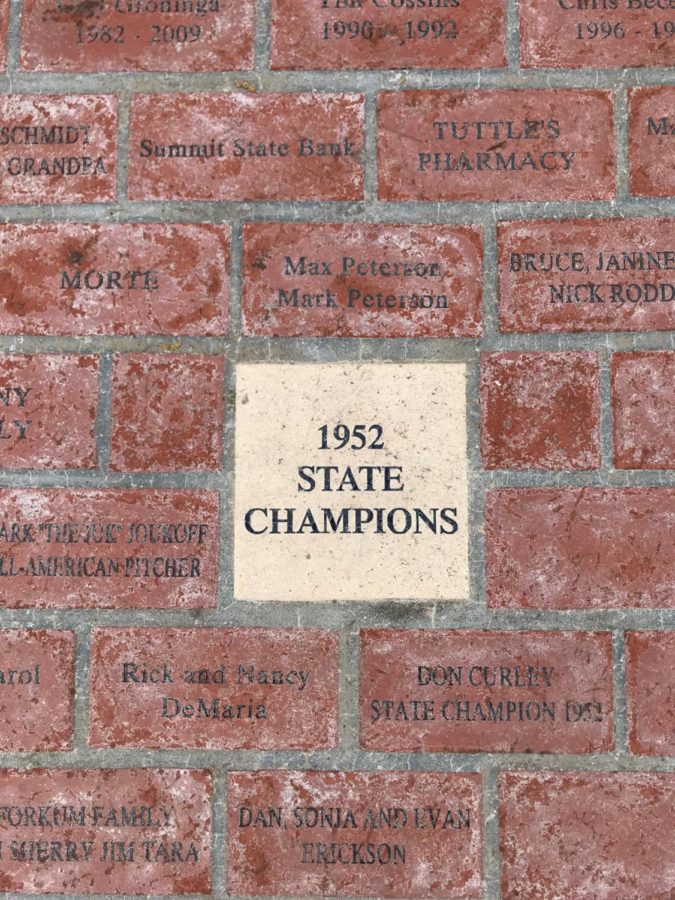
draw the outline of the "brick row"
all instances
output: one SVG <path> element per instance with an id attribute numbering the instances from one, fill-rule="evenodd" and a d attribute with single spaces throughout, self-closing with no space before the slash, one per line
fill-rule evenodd
<path id="1" fill-rule="evenodd" d="M 130 354 L 114 356 L 112 378 L 112 425 L 110 443 L 110 468 L 115 471 L 218 470 L 221 462 L 224 413 L 224 357 L 177 354 Z M 96 437 L 100 358 L 86 355 L 5 355 L 0 357 L 0 406 L 0 437 L 3 441 L 2 467 L 6 469 L 94 469 L 98 464 Z"/>
<path id="2" fill-rule="evenodd" d="M 163 0 L 102 0 L 66 2 L 62 0 L 26 0 L 22 21 L 20 63 L 21 70 L 87 72 L 126 71 L 221 71 L 254 68 L 255 0 Z M 270 59 L 272 69 L 496 69 L 506 67 L 506 0 L 316 0 L 271 0 Z M 672 65 L 673 0 L 605 0 L 591 4 L 583 0 L 524 0 L 520 5 L 521 65 L 526 68 L 599 68 Z M 0 43 L 6 44 L 6 33 L 0 32 Z"/>
<path id="3" fill-rule="evenodd" d="M 483 330 L 483 235 L 479 226 L 280 223 L 244 223 L 242 271 L 242 332 L 243 336 L 397 338 L 480 338 Z M 231 228 L 227 225 L 121 224 L 0 224 L 4 287 L 0 300 L 0 333 L 34 335 L 127 335 L 226 336 L 228 325 Z M 649 218 L 501 222 L 498 226 L 499 329 L 502 333 L 627 332 L 670 330 L 675 306 L 675 252 L 672 248 L 675 226 L 673 219 Z"/>
<path id="4" fill-rule="evenodd" d="M 227 893 L 242 896 L 341 896 L 409 898 L 482 897 L 483 809 L 481 776 L 474 773 L 265 771 L 227 774 L 227 860 L 225 875 Z M 0 774 L 3 802 L 0 812 L 0 877 L 8 891 L 26 893 L 208 894 L 212 890 L 211 866 L 224 864 L 211 850 L 213 785 L 210 772 L 202 770 L 119 769 L 115 770 L 4 770 Z M 673 775 L 668 773 L 594 772 L 501 772 L 498 801 L 502 896 L 506 898 L 562 896 L 582 900 L 590 896 L 655 897 L 675 890 L 670 857 L 673 851 Z M 555 834 L 556 840 L 541 841 L 542 833 Z"/>
<path id="5" fill-rule="evenodd" d="M 375 752 L 535 753 L 597 754 L 614 750 L 612 637 L 609 632 L 366 630 L 360 633 L 360 747 Z M 88 743 L 97 748 L 175 749 L 318 750 L 338 747 L 338 634 L 311 629 L 223 628 L 117 628 L 95 628 L 92 635 Z M 0 740 L 1 752 L 58 751 L 72 749 L 75 636 L 69 631 L 1 630 L 0 705 L 6 725 Z M 626 636 L 629 751 L 637 755 L 670 756 L 674 754 L 673 712 L 668 699 L 675 687 L 675 673 L 668 663 L 675 648 L 675 637 L 670 632 L 628 632 Z"/>
<path id="6" fill-rule="evenodd" d="M 527 90 L 381 91 L 377 104 L 378 197 L 387 201 L 610 200 L 616 196 L 613 94 L 598 90 Z M 128 196 L 131 201 L 360 200 L 364 198 L 364 96 L 347 93 L 134 94 L 131 103 L 128 160 Z M 118 139 L 118 99 L 110 95 L 15 95 L 0 97 L 0 114 L 5 124 L 0 131 L 0 203 L 23 204 L 114 202 L 117 197 Z M 638 88 L 629 92 L 630 182 L 634 196 L 669 197 L 675 192 L 674 87 Z"/>
<path id="7" fill-rule="evenodd" d="M 590 351 L 482 353 L 481 361 L 482 458 L 487 469 L 593 470 L 600 467 L 600 378 L 598 354 Z M 110 452 L 109 469 L 120 472 L 213 471 L 220 469 L 224 415 L 224 357 L 201 355 L 134 353 L 113 356 Z M 0 438 L 3 442 L 2 467 L 9 470 L 94 469 L 98 465 L 96 435 L 99 382 L 99 357 L 84 355 L 5 355 L 0 358 Z M 620 469 L 675 469 L 675 398 L 673 392 L 675 353 L 661 352 L 615 353 L 611 361 L 612 398 L 614 433 L 614 465 Z"/>
<path id="8" fill-rule="evenodd" d="M 482 353 L 481 358 L 481 441 L 483 465 L 488 469 L 594 470 L 600 468 L 600 375 L 598 355 L 593 351 L 570 352 Z M 673 390 L 675 353 L 664 352 L 615 353 L 611 358 L 611 382 L 613 425 L 613 462 L 616 469 L 675 469 L 675 394 Z"/>

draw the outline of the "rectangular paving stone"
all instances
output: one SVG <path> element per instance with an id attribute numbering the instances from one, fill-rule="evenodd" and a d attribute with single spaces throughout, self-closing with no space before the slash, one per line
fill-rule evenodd
<path id="1" fill-rule="evenodd" d="M 385 91 L 378 94 L 378 159 L 379 195 L 381 200 L 524 201 L 611 199 L 615 194 L 613 118 L 612 95 L 604 90 L 553 90 Z"/>
<path id="2" fill-rule="evenodd" d="M 0 732 L 0 750 L 4 752 L 45 751 L 66 751 L 72 748 L 74 676 L 75 635 L 69 631 L 17 630 L 0 630 L 0 718 L 4 725 Z"/>
<path id="3" fill-rule="evenodd" d="M 72 72 L 129 71 L 218 71 L 253 68 L 255 0 L 175 0 L 162 4 L 152 0 L 27 0 L 23 7 L 22 25 L 21 67 L 26 70 Z"/>
<path id="4" fill-rule="evenodd" d="M 122 609 L 205 608 L 216 606 L 219 501 L 216 492 L 138 489 L 5 489 L 0 490 L 0 606 L 14 608 L 118 608 Z"/>
<path id="5" fill-rule="evenodd" d="M 671 330 L 675 325 L 675 279 L 672 274 L 675 269 L 675 219 L 618 218 L 547 221 L 506 222 L 498 224 L 499 266 L 499 319 L 501 332 L 570 332 Z"/>
<path id="6" fill-rule="evenodd" d="M 198 336 L 225 335 L 227 327 L 230 232 L 229 226 L 144 224 L 94 225 L 95 224 L 23 224 L 0 225 L 0 251 L 3 261 L 0 289 L 0 333 L 46 335 L 175 335 Z"/>
<path id="7" fill-rule="evenodd" d="M 0 204 L 49 204 L 110 202 L 116 199 L 117 159 L 117 98 L 109 95 L 0 95 Z"/>
<path id="8" fill-rule="evenodd" d="M 222 94 L 192 94 L 134 95 L 131 107 L 129 166 L 129 197 L 133 200 L 359 200 L 363 195 L 363 142 L 364 100 L 362 95 L 327 93 L 226 93 Z"/>
<path id="9" fill-rule="evenodd" d="M 673 62 L 673 42 L 675 38 L 674 7 L 670 0 L 556 0 L 521 0 L 520 9 L 521 63 L 524 67 L 577 68 L 595 68 L 659 66 L 671 66 Z"/>
<path id="10" fill-rule="evenodd" d="M 38 769 L 26 771 L 0 770 L 0 837 L 4 851 L 0 857 L 0 880 L 3 890 L 31 894 L 53 893 L 71 897 L 76 894 L 125 894 L 147 896 L 162 894 L 210 894 L 211 800 L 211 775 L 208 771 L 159 769 L 79 770 Z"/>
<path id="11" fill-rule="evenodd" d="M 481 353 L 480 360 L 481 429 L 481 457 L 485 469 L 544 470 L 588 470 L 600 467 L 600 379 L 598 355 L 591 352 L 508 352 L 504 353 Z"/>
<path id="12" fill-rule="evenodd" d="M 629 91 L 629 124 L 630 186 L 631 193 L 636 196 L 669 197 L 675 196 L 675 86 L 637 88 Z M 674 40 L 671 36 L 670 47 Z"/>
<path id="13" fill-rule="evenodd" d="M 249 335 L 339 337 L 479 337 L 482 329 L 482 237 L 480 229 L 437 225 L 392 225 L 268 223 L 244 225 L 243 294 L 243 333 Z"/>
<path id="14" fill-rule="evenodd" d="M 481 898 L 482 863 L 481 782 L 480 775 L 430 772 L 262 772 L 232 772 L 228 777 L 228 893 L 246 896 L 285 896 L 435 898 Z"/>
<path id="15" fill-rule="evenodd" d="M 666 897 L 675 891 L 675 874 L 671 862 L 675 846 L 675 830 L 671 827 L 675 816 L 675 776 L 671 774 L 622 772 L 594 773 L 558 772 L 554 773 L 507 773 L 500 776 L 500 810 L 502 874 L 502 895 L 506 898 L 564 898 L 568 900 L 655 898 Z"/>
<path id="16" fill-rule="evenodd" d="M 4 469 L 92 469 L 98 464 L 94 432 L 98 397 L 98 358 L 89 356 L 43 354 L 39 355 L 0 355 L 0 467 Z"/>
<path id="17" fill-rule="evenodd" d="M 117 355 L 113 358 L 110 468 L 115 471 L 218 470 L 221 463 L 224 414 L 224 360 L 222 356 L 138 353 Z"/>
<path id="18" fill-rule="evenodd" d="M 564 609 L 673 608 L 675 602 L 675 490 L 667 488 L 585 488 L 507 489 L 488 492 L 486 503 L 486 557 L 488 605 L 497 608 Z"/>
<path id="19" fill-rule="evenodd" d="M 338 671 L 337 667 L 338 635 L 317 630 L 244 628 L 234 629 L 145 629 L 116 628 L 93 631 L 89 739 L 93 747 L 112 747 L 307 750 L 329 749 L 337 744 Z"/>
<path id="20" fill-rule="evenodd" d="M 613 748 L 612 679 L 611 634 L 588 632 L 541 632 L 402 630 L 369 630 L 361 632 L 360 705 L 361 720 L 360 743 L 363 750 L 394 752 L 602 753 Z"/>
<path id="21" fill-rule="evenodd" d="M 613 423 L 614 464 L 619 469 L 675 469 L 675 352 L 645 352 L 640 353 L 616 353 L 612 355 L 611 372 Z"/>
<path id="22" fill-rule="evenodd" d="M 235 598 L 246 600 L 283 601 L 468 599 L 468 526 L 466 420 L 466 368 L 465 364 L 312 363 L 308 364 L 241 364 L 237 366 L 235 473 Z"/>
<path id="23" fill-rule="evenodd" d="M 423 0 L 414 3 L 401 0 L 361 0 L 355 4 L 337 0 L 273 0 L 271 24 L 271 64 L 273 69 L 335 69 L 460 68 L 467 69 L 502 67 L 506 65 L 505 46 L 505 0 L 473 0 L 469 3 L 458 0 Z"/>
<path id="24" fill-rule="evenodd" d="M 672 701 L 675 690 L 675 668 L 672 663 L 675 656 L 675 632 L 652 631 L 630 632 L 626 635 L 627 705 L 630 751 L 635 754 L 659 756 L 675 756 L 675 711 Z"/>

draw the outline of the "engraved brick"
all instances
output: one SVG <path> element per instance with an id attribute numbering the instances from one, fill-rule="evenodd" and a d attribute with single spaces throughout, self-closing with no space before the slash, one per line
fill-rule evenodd
<path id="1" fill-rule="evenodd" d="M 3 256 L 0 283 L 0 333 L 11 334 L 62 335 L 114 334 L 201 335 L 225 335 L 227 327 L 230 228 L 225 226 L 136 224 L 118 225 L 40 224 L 0 226 L 0 252 Z"/>
<path id="2" fill-rule="evenodd" d="M 675 220 L 647 218 L 509 222 L 498 225 L 500 331 L 505 332 L 570 332 L 671 330 L 674 326 L 675 280 L 671 275 L 675 267 Z"/>
<path id="3" fill-rule="evenodd" d="M 279 336 L 356 337 L 480 337 L 481 331 L 482 281 L 482 243 L 480 229 L 430 225 L 359 225 L 274 223 L 244 225 L 243 299 L 244 333 Z"/>
<path id="4" fill-rule="evenodd" d="M 208 771 L 163 769 L 72 770 L 38 769 L 30 771 L 0 770 L 0 788 L 4 802 L 0 812 L 0 836 L 6 849 L 0 860 L 0 881 L 3 891 L 31 894 L 125 894 L 149 896 L 159 894 L 210 894 L 211 798 L 211 776 Z"/>
<path id="5" fill-rule="evenodd" d="M 129 354 L 115 356 L 113 367 L 111 452 L 110 467 L 117 471 L 215 470 L 220 467 L 224 410 L 224 361 L 222 357 L 193 355 Z"/>
<path id="6" fill-rule="evenodd" d="M 629 119 L 630 185 L 631 193 L 637 196 L 670 197 L 675 196 L 675 86 L 637 88 L 629 92 Z M 674 37 L 667 45 L 672 49 Z"/>
<path id="7" fill-rule="evenodd" d="M 600 436 L 599 368 L 597 354 L 584 352 L 538 353 L 485 353 L 481 355 L 481 399 L 482 413 L 481 442 L 483 465 L 489 469 L 509 469 L 580 470 L 598 468 L 600 464 Z"/>
<path id="8" fill-rule="evenodd" d="M 5 469 L 95 468 L 97 457 L 94 433 L 98 392 L 98 359 L 88 356 L 45 355 L 0 355 L 0 466 Z"/>
<path id="9" fill-rule="evenodd" d="M 348 8 L 339 0 L 272 0 L 271 63 L 275 69 L 303 69 L 492 68 L 506 66 L 504 25 L 506 0 L 473 0 L 469 3 L 452 0 L 408 4 L 395 0 L 371 0 Z"/>
<path id="10" fill-rule="evenodd" d="M 237 368 L 235 471 L 235 534 L 234 589 L 237 600 L 284 601 L 468 599 L 468 509 L 465 364 L 350 364 L 241 364 Z"/>
<path id="11" fill-rule="evenodd" d="M 575 0 L 521 0 L 520 10 L 521 58 L 523 67 L 578 68 L 596 68 L 658 66 L 671 66 L 673 62 L 673 40 L 675 36 L 672 4 L 667 0 L 622 0 L 612 3 L 579 3 Z"/>
<path id="12" fill-rule="evenodd" d="M 491 607 L 514 608 L 592 609 L 633 607 L 646 608 L 672 608 L 675 603 L 675 490 L 664 488 L 627 489 L 586 487 L 579 489 L 552 488 L 527 490 L 507 489 L 488 493 L 486 512 L 486 553 L 488 602 Z"/>
<path id="13" fill-rule="evenodd" d="M 75 635 L 71 632 L 24 630 L 2 630 L 0 634 L 0 715 L 3 725 L 0 735 L 0 750 L 4 752 L 41 751 L 64 751 L 72 748 Z"/>
<path id="14" fill-rule="evenodd" d="M 675 353 L 662 352 L 618 353 L 613 355 L 611 372 L 613 400 L 614 463 L 617 468 L 630 469 L 675 469 Z"/>
<path id="15" fill-rule="evenodd" d="M 108 202 L 116 199 L 117 135 L 117 98 L 110 96 L 80 95 L 5 95 L 0 98 L 0 117 L 3 123 L 3 140 L 0 146 L 0 204 L 48 204 Z"/>
<path id="16" fill-rule="evenodd" d="M 560 90 L 420 91 L 380 92 L 378 100 L 378 153 L 379 197 L 384 200 L 424 200 L 477 201 L 611 199 L 615 193 L 612 97 L 605 90 Z"/>
<path id="17" fill-rule="evenodd" d="M 402 898 L 481 897 L 482 848 L 481 819 L 481 784 L 479 775 L 423 772 L 265 772 L 237 772 L 228 776 L 228 893 L 247 896 L 397 897 Z"/>
<path id="18" fill-rule="evenodd" d="M 617 900 L 666 897 L 675 891 L 675 875 L 670 861 L 675 850 L 675 831 L 672 826 L 675 815 L 675 777 L 671 774 L 621 772 L 597 773 L 504 773 L 500 779 L 500 808 L 502 875 L 502 896 L 506 898 L 564 898 L 570 900 L 611 897 Z"/>
<path id="19" fill-rule="evenodd" d="M 416 631 L 369 630 L 361 632 L 361 748 L 373 751 L 446 752 L 481 752 L 596 753 L 613 749 L 611 634 L 584 632 Z"/>
<path id="20" fill-rule="evenodd" d="M 363 165 L 362 161 L 364 104 L 361 94 L 294 93 L 227 94 L 137 95 L 132 99 L 129 162 L 129 197 L 134 200 L 357 200 L 363 197 Z"/>
<path id="21" fill-rule="evenodd" d="M 189 4 L 179 0 L 171 0 L 167 10 L 158 11 L 160 3 L 131 0 L 27 0 L 23 8 L 21 66 L 25 70 L 71 72 L 131 71 L 177 71 L 184 72 L 217 71 L 252 68 L 255 0 L 202 0 Z"/>
<path id="22" fill-rule="evenodd" d="M 5 489 L 0 490 L 0 606 L 15 608 L 205 608 L 215 606 L 218 544 L 218 494 L 206 491 L 102 489 Z"/>
<path id="23" fill-rule="evenodd" d="M 92 746 L 111 747 L 310 750 L 334 748 L 337 740 L 338 673 L 337 668 L 338 635 L 314 630 L 288 629 L 95 629 L 93 637 L 89 736 Z"/>
<path id="24" fill-rule="evenodd" d="M 627 706 L 629 729 L 629 745 L 632 753 L 646 755 L 675 756 L 675 709 L 671 700 L 675 694 L 675 668 L 672 663 L 675 656 L 675 632 L 646 631 L 627 633 L 626 638 Z"/>

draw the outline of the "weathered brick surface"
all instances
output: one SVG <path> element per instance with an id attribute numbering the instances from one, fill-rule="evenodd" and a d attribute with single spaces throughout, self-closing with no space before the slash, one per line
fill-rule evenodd
<path id="1" fill-rule="evenodd" d="M 3 355 L 0 359 L 0 436 L 3 442 L 0 452 L 0 465 L 5 469 L 87 469 L 95 467 L 97 460 L 94 432 L 97 404 L 98 380 L 98 361 L 95 357 L 46 355 L 39 356 Z"/>
<path id="2" fill-rule="evenodd" d="M 94 633 L 91 682 L 90 741 L 94 746 L 167 748 L 330 749 L 337 743 L 337 636 L 313 630 L 221 629 L 100 629 Z"/>
<path id="3" fill-rule="evenodd" d="M 675 537 L 675 228 L 675 0 L 0 0 L 0 721 L 0 893 L 9 896 L 135 896 L 453 898 L 468 900 L 673 900 Z"/>
<path id="4" fill-rule="evenodd" d="M 222 432 L 224 411 L 223 388 L 224 361 L 222 357 L 174 355 L 130 354 L 117 356 L 114 361 L 112 400 L 111 468 L 118 471 L 166 471 L 186 469 L 218 470 L 222 451 Z"/>
<path id="5" fill-rule="evenodd" d="M 567 332 L 671 330 L 675 324 L 675 254 L 672 248 L 675 235 L 675 219 L 634 218 L 630 219 L 578 219 L 559 221 L 524 221 L 501 223 L 498 227 L 499 257 L 499 324 L 501 332 Z"/>
<path id="6" fill-rule="evenodd" d="M 533 609 L 672 608 L 675 602 L 675 555 L 672 537 L 675 533 L 675 490 L 668 488 L 585 488 L 507 489 L 489 492 L 486 499 L 486 564 L 488 604 L 493 607 Z"/>
<path id="7" fill-rule="evenodd" d="M 673 789 L 675 777 L 671 774 L 622 772 L 618 773 L 524 773 L 502 775 L 500 782 L 500 810 L 502 869 L 502 895 L 506 898 L 564 898 L 571 900 L 586 900 L 590 897 L 612 897 L 617 899 L 666 897 L 675 890 L 675 876 L 670 861 L 675 846 Z"/>
<path id="8" fill-rule="evenodd" d="M 75 637 L 72 632 L 26 630 L 0 630 L 0 716 L 4 725 L 0 734 L 0 750 L 4 752 L 29 751 L 66 751 L 72 748 Z"/>
<path id="9" fill-rule="evenodd" d="M 37 95 L 0 96 L 0 115 L 3 125 L 0 134 L 0 202 L 5 204 L 89 203 L 114 201 L 116 197 L 117 150 L 117 98 L 111 95 L 73 95 L 59 96 Z"/>
<path id="10" fill-rule="evenodd" d="M 135 200 L 359 200 L 363 193 L 363 97 L 357 94 L 234 94 L 195 95 L 139 95 L 132 99 L 129 159 L 130 163 L 129 196 Z M 170 156 L 170 145 L 183 145 L 186 155 Z M 190 144 L 195 147 L 190 157 Z"/>
<path id="11" fill-rule="evenodd" d="M 672 65 L 675 30 L 673 26 L 673 6 L 669 0 L 595 0 L 578 2 L 574 0 L 522 0 L 520 7 L 521 60 L 524 67 L 564 68 L 573 67 L 587 68 L 665 66 Z"/>
<path id="12" fill-rule="evenodd" d="M 230 230 L 227 226 L 136 224 L 118 225 L 0 225 L 0 252 L 2 256 L 2 285 L 0 296 L 0 332 L 8 334 L 64 335 L 93 334 L 224 335 L 227 329 L 229 252 Z"/>
<path id="13" fill-rule="evenodd" d="M 447 0 L 433 3 L 407 4 L 398 0 L 373 0 L 348 6 L 337 0 L 308 3 L 303 0 L 272 0 L 271 57 L 272 67 L 278 69 L 460 68 L 465 69 L 502 67 L 506 64 L 505 45 L 505 0 L 474 0 L 470 3 Z"/>
<path id="14" fill-rule="evenodd" d="M 675 86 L 634 89 L 629 92 L 630 159 L 631 163 L 630 182 L 631 192 L 638 196 L 675 197 Z"/>
<path id="15" fill-rule="evenodd" d="M 208 772 L 150 769 L 0 771 L 3 805 L 0 815 L 0 833 L 5 851 L 0 859 L 0 884 L 3 890 L 32 894 L 53 893 L 68 896 L 81 893 L 166 894 L 207 894 L 210 889 L 211 803 L 211 777 Z"/>
<path id="16" fill-rule="evenodd" d="M 106 71 L 216 71 L 251 68 L 253 63 L 254 18 L 255 0 L 218 0 L 216 11 L 212 4 L 179 4 L 180 13 L 171 15 L 163 13 L 159 3 L 138 3 L 133 0 L 73 0 L 27 0 L 23 8 L 21 66 L 26 70 L 87 72 Z"/>
<path id="17" fill-rule="evenodd" d="M 367 750 L 453 752 L 532 752 L 591 753 L 612 749 L 612 667 L 611 636 L 606 633 L 561 632 L 392 631 L 374 630 L 361 632 L 361 746 Z"/>
<path id="18" fill-rule="evenodd" d="M 0 331 L 4 334 L 69 335 L 104 334 L 221 335 L 227 332 L 229 249 L 230 230 L 227 226 L 130 224 L 118 225 L 0 225 L 0 251 L 2 255 L 2 279 Z"/>
<path id="19" fill-rule="evenodd" d="M 239 772 L 228 775 L 228 890 L 246 896 L 346 896 L 420 898 L 450 897 L 477 898 L 481 895 L 482 841 L 480 776 L 425 772 L 408 773 L 396 772 Z M 333 826 L 319 816 L 322 807 L 333 817 Z M 270 815 L 270 807 L 278 811 L 278 825 Z"/>
<path id="20" fill-rule="evenodd" d="M 612 361 L 612 380 L 614 423 L 614 450 L 615 464 L 618 468 L 631 469 L 675 469 L 675 353 L 656 353 L 614 354 Z"/>
<path id="21" fill-rule="evenodd" d="M 378 150 L 379 196 L 386 200 L 557 200 L 610 199 L 615 194 L 612 99 L 606 91 L 520 90 L 516 91 L 420 91 L 380 92 L 378 99 Z"/>
<path id="22" fill-rule="evenodd" d="M 243 295 L 243 333 L 289 337 L 479 337 L 481 333 L 481 310 L 482 246 L 480 230 L 445 226 L 301 225 L 282 223 L 244 226 Z"/>
<path id="23" fill-rule="evenodd" d="M 599 374 L 597 356 L 591 353 L 517 353 L 483 354 L 481 360 L 481 400 L 482 408 L 481 441 L 483 464 L 490 469 L 591 469 L 599 467 Z"/>
<path id="24" fill-rule="evenodd" d="M 627 692 L 629 732 L 629 745 L 632 753 L 644 755 L 675 756 L 675 712 L 672 702 L 672 697 L 675 690 L 675 669 L 673 662 L 675 651 L 675 634 L 668 632 L 647 631 L 627 633 L 626 638 Z"/>
<path id="25" fill-rule="evenodd" d="M 103 489 L 99 490 L 35 489 L 4 489 L 0 491 L 1 540 L 0 571 L 0 606 L 16 608 L 202 608 L 214 606 L 216 597 L 219 509 L 217 494 L 205 491 Z"/>

